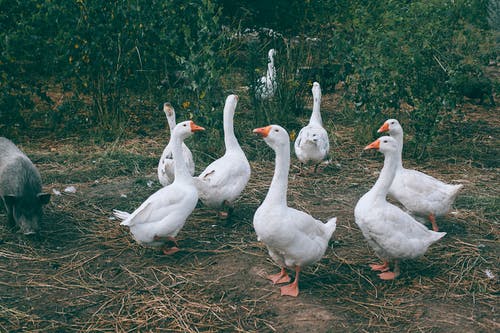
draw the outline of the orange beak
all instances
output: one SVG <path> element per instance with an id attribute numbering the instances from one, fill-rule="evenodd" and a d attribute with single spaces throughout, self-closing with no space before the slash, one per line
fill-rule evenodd
<path id="1" fill-rule="evenodd" d="M 202 127 L 197 125 L 192 121 L 190 123 L 190 127 L 192 132 L 202 131 L 206 129 Z"/>
<path id="2" fill-rule="evenodd" d="M 268 126 L 254 129 L 253 132 L 254 133 L 261 135 L 263 138 L 267 137 L 271 129 L 271 127 L 270 125 Z"/>
<path id="3" fill-rule="evenodd" d="M 386 121 L 378 130 L 377 133 L 379 133 L 388 132 L 389 130 L 389 125 Z"/>
<path id="4" fill-rule="evenodd" d="M 378 139 L 376 140 L 370 144 L 365 147 L 364 150 L 371 149 L 379 149 L 380 147 L 380 140 Z"/>

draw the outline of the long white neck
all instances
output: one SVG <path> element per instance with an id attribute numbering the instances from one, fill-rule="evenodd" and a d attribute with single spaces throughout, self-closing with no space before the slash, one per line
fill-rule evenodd
<path id="1" fill-rule="evenodd" d="M 321 96 L 320 94 L 314 94 L 313 99 L 313 108 L 309 123 L 310 124 L 318 124 L 322 126 L 322 120 L 320 112 Z"/>
<path id="2" fill-rule="evenodd" d="M 175 114 L 170 115 L 172 116 L 167 116 L 168 125 L 169 125 L 170 134 L 172 135 L 174 129 L 176 125 L 176 119 Z"/>
<path id="3" fill-rule="evenodd" d="M 392 152 L 386 152 L 384 160 L 384 165 L 375 184 L 369 192 L 377 200 L 385 200 L 390 187 L 394 179 L 397 167 L 397 151 Z"/>
<path id="4" fill-rule="evenodd" d="M 179 181 L 181 180 L 185 182 L 192 179 L 187 167 L 183 154 L 182 147 L 183 140 L 177 135 L 172 135 L 171 139 L 172 143 L 172 151 L 174 162 L 174 174 L 175 178 L 174 181 Z"/>
<path id="5" fill-rule="evenodd" d="M 272 60 L 268 63 L 267 76 L 267 80 L 269 81 L 273 81 L 275 80 L 276 72 L 275 74 L 274 61 Z"/>
<path id="6" fill-rule="evenodd" d="M 275 169 L 271 184 L 268 192 L 264 201 L 267 204 L 287 206 L 287 196 L 288 178 L 290 162 L 290 148 L 289 144 L 278 146 L 278 148 L 275 151 L 276 156 L 275 159 Z"/>
<path id="7" fill-rule="evenodd" d="M 398 147 L 397 154 L 395 157 L 396 163 L 398 168 L 402 168 L 402 161 L 403 141 L 403 132 L 401 131 L 402 132 L 391 133 L 390 135 L 397 141 Z"/>
<path id="8" fill-rule="evenodd" d="M 229 109 L 225 107 L 223 115 L 224 138 L 226 151 L 241 150 L 241 148 L 234 133 L 234 125 L 233 120 L 234 114 L 234 110 Z"/>

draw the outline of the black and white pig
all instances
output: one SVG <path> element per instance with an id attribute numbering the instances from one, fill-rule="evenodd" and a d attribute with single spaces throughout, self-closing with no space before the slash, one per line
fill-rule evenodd
<path id="1" fill-rule="evenodd" d="M 7 219 L 10 226 L 17 225 L 22 233 L 27 235 L 36 233 L 39 228 L 39 224 L 42 214 L 42 206 L 48 203 L 50 198 L 50 194 L 42 193 L 42 185 L 40 173 L 28 157 L 9 140 L 0 136 L 0 196 L 3 202 L 7 212 Z"/>

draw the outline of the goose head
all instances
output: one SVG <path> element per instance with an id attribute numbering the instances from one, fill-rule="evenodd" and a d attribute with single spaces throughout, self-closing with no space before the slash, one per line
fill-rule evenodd
<path id="1" fill-rule="evenodd" d="M 193 134 L 194 132 L 206 130 L 202 127 L 197 125 L 192 121 L 188 120 L 189 121 L 185 121 L 181 122 L 175 126 L 173 133 L 173 135 L 180 137 L 183 140 L 187 138 Z"/>
<path id="2" fill-rule="evenodd" d="M 236 106 L 237 106 L 238 100 L 239 99 L 238 95 L 232 94 L 226 98 L 225 105 L 225 109 L 228 109 L 235 110 Z"/>
<path id="3" fill-rule="evenodd" d="M 377 132 L 380 133 L 388 132 L 391 136 L 397 135 L 401 135 L 403 132 L 403 130 L 398 120 L 394 119 L 387 119 L 389 120 L 385 121 L 383 125 L 379 128 Z"/>
<path id="4" fill-rule="evenodd" d="M 175 122 L 175 113 L 174 109 L 170 103 L 169 102 L 165 102 L 163 106 L 163 110 L 167 118 L 173 118 Z"/>
<path id="5" fill-rule="evenodd" d="M 228 126 L 232 128 L 232 120 L 234 116 L 235 110 L 239 99 L 237 95 L 232 94 L 226 97 L 223 113 L 223 118 L 224 126 L 231 124 Z M 225 130 L 226 132 L 226 128 L 225 126 Z"/>
<path id="6" fill-rule="evenodd" d="M 312 87 L 312 91 L 314 102 L 320 102 L 321 100 L 321 90 L 320 85 L 318 82 L 314 82 Z"/>
<path id="7" fill-rule="evenodd" d="M 168 124 L 171 131 L 173 131 L 174 128 L 176 123 L 176 117 L 174 109 L 170 103 L 169 102 L 165 102 L 163 106 L 163 110 L 167 118 Z"/>
<path id="8" fill-rule="evenodd" d="M 389 153 L 397 152 L 398 150 L 398 144 L 396 140 L 392 137 L 388 136 L 382 136 L 370 144 L 365 147 L 364 150 L 372 149 L 376 149 L 384 154 Z"/>
<path id="9" fill-rule="evenodd" d="M 286 130 L 282 127 L 278 125 L 270 125 L 268 126 L 254 129 L 253 132 L 260 135 L 264 140 L 271 148 L 275 149 L 279 147 L 289 145 L 290 141 L 289 136 Z"/>

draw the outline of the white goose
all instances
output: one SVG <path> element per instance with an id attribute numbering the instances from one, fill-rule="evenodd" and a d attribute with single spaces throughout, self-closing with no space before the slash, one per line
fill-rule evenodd
<path id="1" fill-rule="evenodd" d="M 258 83 L 256 92 L 258 98 L 263 99 L 267 99 L 273 97 L 275 93 L 276 89 L 276 70 L 274 64 L 274 55 L 276 51 L 273 49 L 269 49 L 268 54 L 269 62 L 268 62 L 266 75 L 261 77 Z"/>
<path id="2" fill-rule="evenodd" d="M 320 112 L 321 96 L 321 89 L 318 82 L 314 82 L 312 87 L 313 101 L 313 108 L 309 123 L 309 124 L 301 129 L 294 143 L 295 154 L 301 163 L 307 163 L 310 161 L 316 164 L 315 171 L 316 172 L 318 166 L 326 157 L 329 151 L 329 140 L 327 131 L 324 129 Z"/>
<path id="3" fill-rule="evenodd" d="M 395 278 L 400 274 L 399 267 L 399 259 L 413 259 L 423 255 L 430 245 L 442 238 L 447 233 L 441 232 L 435 232 L 428 229 L 398 207 L 388 202 L 386 197 L 397 170 L 398 144 L 394 138 L 387 136 L 383 136 L 364 148 L 367 149 L 377 149 L 385 155 L 384 164 L 378 179 L 372 189 L 360 198 L 354 210 L 355 220 L 363 235 L 375 252 L 384 262 L 380 265 L 374 264 L 370 265 L 373 270 L 377 270 L 383 272 L 378 276 L 384 280 L 390 280 Z M 389 261 L 394 261 L 394 272 L 389 271 Z"/>
<path id="4" fill-rule="evenodd" d="M 389 190 L 389 195 L 401 203 L 413 214 L 427 216 L 431 222 L 434 232 L 439 230 L 435 220 L 435 216 L 442 216 L 448 214 L 455 199 L 463 185 L 451 185 L 418 171 L 404 168 L 402 164 L 403 134 L 403 130 L 399 122 L 395 119 L 388 119 L 380 128 L 377 132 L 387 132 L 398 142 L 398 153 L 396 157 L 397 168 L 394 180 Z"/>
<path id="5" fill-rule="evenodd" d="M 207 206 L 213 208 L 225 208 L 232 209 L 232 204 L 238 197 L 247 185 L 251 172 L 249 163 L 234 133 L 233 119 L 238 99 L 238 95 L 229 95 L 226 99 L 223 115 L 224 137 L 225 146 L 226 150 L 224 155 L 210 164 L 199 176 L 194 178 L 195 184 L 198 190 L 200 200 Z M 220 217 L 227 217 L 228 213 L 224 211 L 220 211 Z"/>
<path id="6" fill-rule="evenodd" d="M 118 218 L 122 220 L 121 225 L 128 226 L 135 240 L 140 244 L 153 247 L 162 247 L 164 253 L 169 254 L 176 253 L 179 249 L 175 237 L 184 225 L 187 218 L 193 211 L 198 201 L 198 194 L 192 178 L 187 169 L 182 152 L 182 143 L 184 139 L 192 135 L 193 132 L 205 130 L 191 121 L 184 121 L 175 126 L 171 137 L 173 154 L 175 165 L 175 178 L 172 184 L 162 188 L 153 194 L 132 213 L 114 210 L 114 215 Z M 170 247 L 166 247 L 168 242 L 173 242 L 176 246 Z"/>
<path id="7" fill-rule="evenodd" d="M 171 184 L 174 180 L 174 174 L 175 164 L 173 158 L 172 148 L 173 144 L 171 139 L 164 149 L 158 164 L 158 170 L 157 168 L 159 182 L 164 186 Z M 174 109 L 168 102 L 163 104 L 163 110 L 167 118 L 171 136 L 176 125 L 176 117 Z M 194 175 L 195 167 L 192 154 L 188 147 L 182 142 L 182 151 L 184 159 L 187 165 L 188 170 L 192 177 Z"/>
<path id="8" fill-rule="evenodd" d="M 267 277 L 274 283 L 285 283 L 291 281 L 284 267 L 294 268 L 296 273 L 295 280 L 291 284 L 281 287 L 281 295 L 297 296 L 299 292 L 299 274 L 302 267 L 319 261 L 325 253 L 329 240 L 336 228 L 336 218 L 332 218 L 325 224 L 306 213 L 287 206 L 287 195 L 288 177 L 290 162 L 290 143 L 287 131 L 278 125 L 272 125 L 254 130 L 252 131 L 261 135 L 266 143 L 275 151 L 276 157 L 274 175 L 267 196 L 255 213 L 253 223 L 258 239 L 266 245 L 271 257 L 281 268 L 281 272 Z"/>

